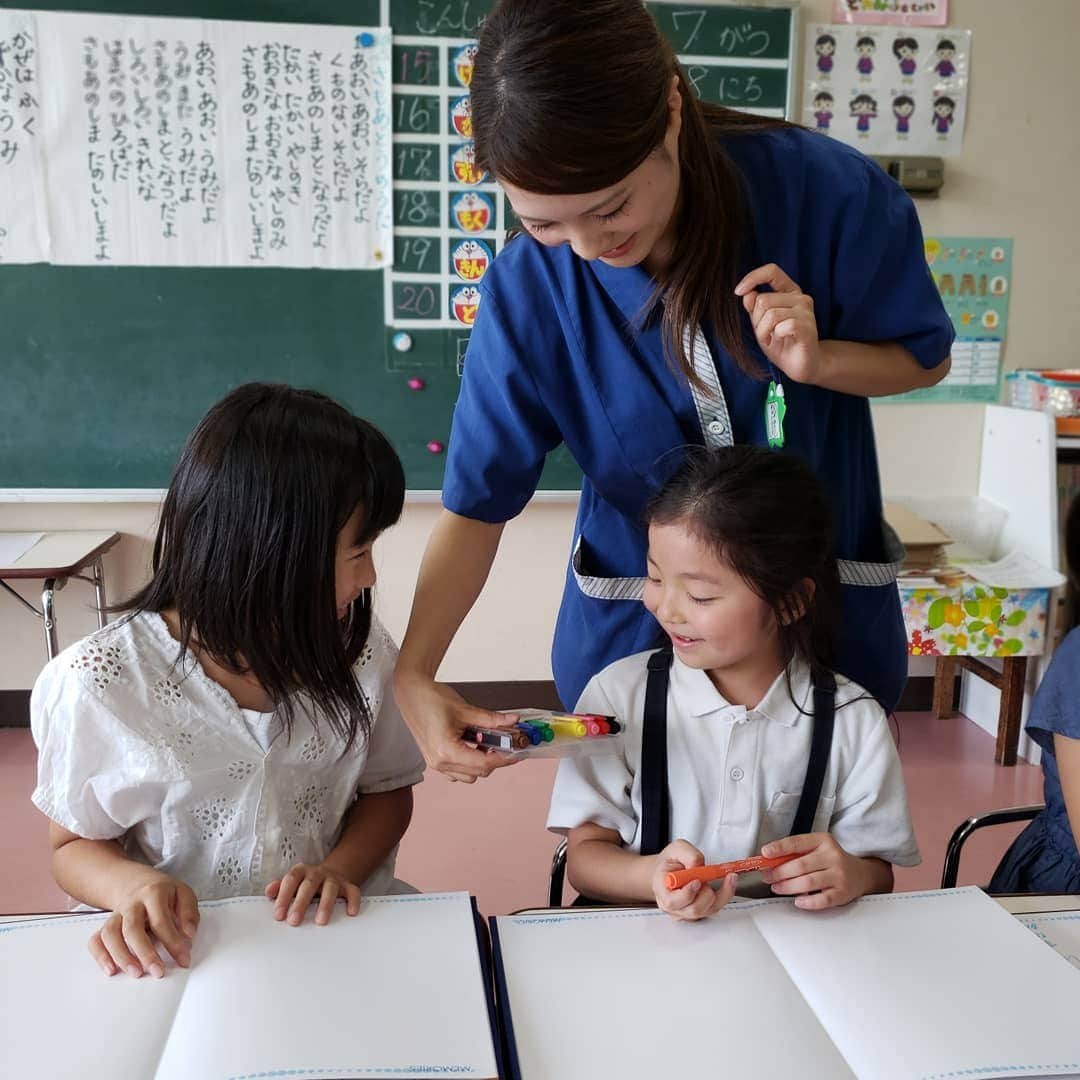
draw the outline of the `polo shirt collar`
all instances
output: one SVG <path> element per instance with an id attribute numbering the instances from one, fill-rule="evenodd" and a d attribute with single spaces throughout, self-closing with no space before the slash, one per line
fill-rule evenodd
<path id="1" fill-rule="evenodd" d="M 806 714 L 812 714 L 812 689 L 809 668 L 801 660 L 793 660 L 787 670 L 780 673 L 757 706 L 746 711 L 776 722 L 792 728 Z M 676 655 L 673 660 L 671 671 L 671 687 L 682 710 L 693 717 L 702 717 L 720 711 L 743 708 L 727 702 L 713 684 L 704 670 L 688 666 Z M 788 689 L 788 673 L 790 673 L 791 694 Z"/>

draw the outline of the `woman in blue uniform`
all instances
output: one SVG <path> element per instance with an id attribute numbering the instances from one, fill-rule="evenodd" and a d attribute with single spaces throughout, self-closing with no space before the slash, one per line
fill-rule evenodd
<path id="1" fill-rule="evenodd" d="M 524 508 L 536 488 L 546 454 L 564 441 L 585 474 L 551 660 L 560 697 L 570 707 L 589 678 L 611 661 L 651 646 L 658 628 L 640 602 L 647 536 L 639 520 L 644 504 L 676 466 L 687 444 L 768 443 L 810 461 L 833 500 L 845 598 L 840 670 L 894 707 L 906 676 L 906 649 L 894 571 L 902 552 L 885 530 L 868 398 L 933 385 L 947 373 L 953 332 L 925 262 L 920 226 L 911 201 L 879 167 L 850 147 L 799 127 L 702 104 L 640 0 L 502 0 L 482 28 L 471 91 L 477 158 L 500 181 L 526 232 L 509 243 L 486 274 L 452 427 L 440 518 L 427 547 L 395 681 L 399 704 L 429 762 L 458 780 L 487 774 L 494 762 L 459 741 L 461 727 L 490 719 L 433 679 L 439 662 L 486 580 L 504 524 Z"/>

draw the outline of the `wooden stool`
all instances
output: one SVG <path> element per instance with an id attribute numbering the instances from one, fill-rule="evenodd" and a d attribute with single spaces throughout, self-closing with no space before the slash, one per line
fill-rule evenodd
<path id="1" fill-rule="evenodd" d="M 1016 765 L 1026 675 L 1027 656 L 1003 658 L 1003 666 L 1000 672 L 981 659 L 965 656 L 939 656 L 936 661 L 932 709 L 936 718 L 946 718 L 954 715 L 953 700 L 956 675 L 963 669 L 973 673 L 999 689 L 1001 693 L 995 752 L 995 762 L 1004 765 Z"/>

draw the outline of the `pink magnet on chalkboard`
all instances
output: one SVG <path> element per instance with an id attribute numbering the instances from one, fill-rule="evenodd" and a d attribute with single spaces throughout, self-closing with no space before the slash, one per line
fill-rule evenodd
<path id="1" fill-rule="evenodd" d="M 414 391 L 419 391 L 424 389 L 426 385 L 425 381 L 421 378 L 417 377 L 408 378 L 407 384 L 409 388 Z"/>
<path id="2" fill-rule="evenodd" d="M 439 454 L 443 452 L 445 448 L 443 443 L 436 440 L 432 440 L 427 443 L 427 450 L 433 454 Z"/>

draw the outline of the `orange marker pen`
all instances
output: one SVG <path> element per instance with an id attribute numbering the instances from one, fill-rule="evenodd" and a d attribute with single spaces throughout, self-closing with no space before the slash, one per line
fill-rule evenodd
<path id="1" fill-rule="evenodd" d="M 706 882 L 725 878 L 728 874 L 755 871 L 777 867 L 798 857 L 799 852 L 786 855 L 774 857 L 755 856 L 745 859 L 722 864 L 707 865 L 668 873 L 665 878 L 666 888 L 670 891 L 678 889 L 695 880 Z"/>

